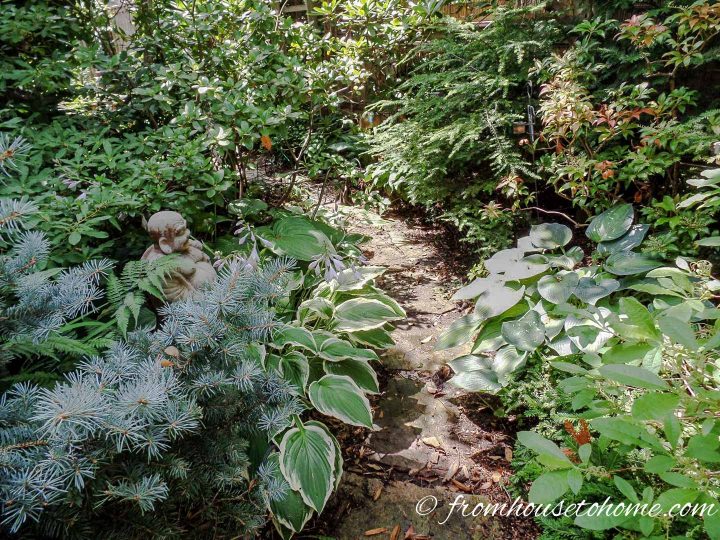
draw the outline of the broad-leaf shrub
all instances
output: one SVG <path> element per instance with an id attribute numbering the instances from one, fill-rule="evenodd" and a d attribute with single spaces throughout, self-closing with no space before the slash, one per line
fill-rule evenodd
<path id="1" fill-rule="evenodd" d="M 720 402 L 720 328 L 718 310 L 712 300 L 718 297 L 720 282 L 711 276 L 709 264 L 679 258 L 671 265 L 639 252 L 647 225 L 634 225 L 631 205 L 618 205 L 594 218 L 585 234 L 597 244 L 586 267 L 577 266 L 584 258 L 579 248 L 567 248 L 572 236 L 570 229 L 560 224 L 537 225 L 514 249 L 502 251 L 488 260 L 489 277 L 477 279 L 457 293 L 458 298 L 478 298 L 474 312 L 457 322 L 441 339 L 448 347 L 474 338 L 472 354 L 452 360 L 453 383 L 468 390 L 514 395 L 506 390 L 518 385 L 551 398 L 553 411 L 540 411 L 540 431 L 523 431 L 517 435 L 523 460 L 516 460 L 522 477 L 533 481 L 529 491 L 530 502 L 548 504 L 561 500 L 601 502 L 608 496 L 613 503 L 658 505 L 661 514 L 676 504 L 719 504 L 720 485 L 715 471 L 720 460 L 720 426 L 716 423 Z M 720 538 L 720 512 L 670 517 L 644 515 L 594 516 L 584 512 L 553 525 L 548 517 L 542 519 L 548 529 L 578 528 L 641 536 L 707 533 L 712 538 Z"/>

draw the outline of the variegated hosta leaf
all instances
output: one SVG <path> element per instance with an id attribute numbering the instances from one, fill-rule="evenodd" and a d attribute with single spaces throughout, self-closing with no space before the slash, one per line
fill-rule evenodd
<path id="1" fill-rule="evenodd" d="M 326 373 L 337 375 L 344 375 L 349 377 L 363 390 L 370 393 L 379 393 L 379 387 L 377 377 L 374 370 L 367 360 L 357 359 L 346 359 L 341 361 L 325 362 L 324 367 Z"/>
<path id="2" fill-rule="evenodd" d="M 320 379 L 310 384 L 308 391 L 308 395 L 314 407 L 321 413 L 337 418 L 346 423 L 357 426 L 372 428 L 372 415 L 369 402 L 360 388 L 350 377 L 338 375 L 326 375 Z"/>
<path id="3" fill-rule="evenodd" d="M 299 492 L 304 502 L 318 512 L 322 511 L 333 489 L 335 482 L 334 472 L 335 468 L 336 448 L 331 436 L 320 427 L 311 425 L 291 428 L 284 435 L 280 444 L 280 463 L 281 471 L 291 488 Z"/>
<path id="4" fill-rule="evenodd" d="M 299 491 L 291 489 L 288 489 L 280 499 L 267 501 L 269 509 L 277 521 L 285 527 L 290 529 L 294 532 L 300 532 L 312 515 L 313 509 L 305 503 Z M 274 477 L 279 481 L 281 477 L 280 464 L 280 453 L 274 452 L 268 456 L 267 461 L 271 466 L 271 470 Z"/>
<path id="5" fill-rule="evenodd" d="M 578 275 L 574 272 L 558 272 L 557 274 L 544 276 L 538 281 L 537 285 L 538 293 L 546 300 L 554 304 L 560 304 L 566 302 L 573 293 L 579 281 Z"/>
<path id="6" fill-rule="evenodd" d="M 522 317 L 514 321 L 508 321 L 503 323 L 501 332 L 504 339 L 510 344 L 522 351 L 532 352 L 545 341 L 545 329 L 539 314 L 535 310 L 530 310 Z"/>
<path id="7" fill-rule="evenodd" d="M 335 330 L 349 332 L 370 330 L 375 328 L 379 328 L 389 321 L 397 320 L 402 318 L 389 306 L 375 299 L 354 298 L 344 302 L 337 306 L 334 314 Z"/>

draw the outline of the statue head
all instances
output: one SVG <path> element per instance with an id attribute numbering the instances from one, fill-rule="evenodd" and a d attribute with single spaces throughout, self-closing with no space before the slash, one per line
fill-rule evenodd
<path id="1" fill-rule="evenodd" d="M 172 211 L 161 211 L 152 215 L 147 224 L 147 229 L 148 233 L 162 253 L 167 254 L 187 251 L 190 233 L 187 227 L 187 222 L 179 213 Z"/>

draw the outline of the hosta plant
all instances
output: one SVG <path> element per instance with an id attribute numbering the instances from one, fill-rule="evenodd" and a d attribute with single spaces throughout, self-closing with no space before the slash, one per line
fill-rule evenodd
<path id="1" fill-rule="evenodd" d="M 641 537 L 677 535 L 720 537 L 720 512 L 679 516 L 676 510 L 687 504 L 718 504 L 720 485 L 715 471 L 720 460 L 720 425 L 716 422 L 720 408 L 719 311 L 711 301 L 718 296 L 720 281 L 711 278 L 709 264 L 681 259 L 669 264 L 637 252 L 648 227 L 633 224 L 633 207 L 619 204 L 593 219 L 586 231 L 588 238 L 597 244 L 586 267 L 578 264 L 586 258 L 578 248 L 567 248 L 572 236 L 570 229 L 557 223 L 533 227 L 529 236 L 519 240 L 517 248 L 498 253 L 486 265 L 491 274 L 466 286 L 455 297 L 478 299 L 473 313 L 459 320 L 441 339 L 441 346 L 456 345 L 474 338 L 471 354 L 452 360 L 453 383 L 472 391 L 495 392 L 523 378 L 522 365 L 543 363 L 552 367 L 552 381 L 569 407 L 556 430 L 520 431 L 517 441 L 535 456 L 522 469 L 535 471 L 529 491 L 530 502 L 548 504 L 563 500 L 599 502 L 609 497 L 612 503 L 659 505 L 655 515 L 596 516 L 584 512 L 565 520 L 565 526 Z M 677 504 L 673 518 L 664 514 Z"/>

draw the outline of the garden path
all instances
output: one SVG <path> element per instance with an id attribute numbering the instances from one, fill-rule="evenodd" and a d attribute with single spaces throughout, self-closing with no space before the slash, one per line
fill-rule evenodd
<path id="1" fill-rule="evenodd" d="M 445 382 L 452 375 L 445 363 L 462 351 L 435 351 L 436 338 L 459 316 L 459 306 L 450 300 L 453 291 L 459 287 L 465 267 L 448 256 L 449 249 L 443 231 L 418 223 L 396 212 L 381 220 L 375 215 L 372 220 L 363 219 L 361 213 L 348 209 L 347 229 L 372 237 L 364 247 L 370 263 L 388 268 L 378 284 L 402 305 L 408 317 L 397 325 L 393 335 L 396 345 L 381 357 L 381 393 L 373 402 L 376 430 L 342 438 L 347 470 L 338 493 L 316 526 L 317 531 L 342 540 L 369 538 L 397 540 L 432 538 L 437 540 L 534 538 L 537 534 L 533 521 L 504 518 L 464 518 L 457 512 L 443 525 L 453 500 L 462 493 L 471 507 L 480 502 L 511 503 L 512 498 L 505 487 L 511 474 L 509 461 L 512 457 L 512 421 L 497 419 L 487 404 L 476 395 L 466 395 Z M 416 503 L 427 495 L 438 499 L 437 510 L 423 517 L 415 513 Z"/>

